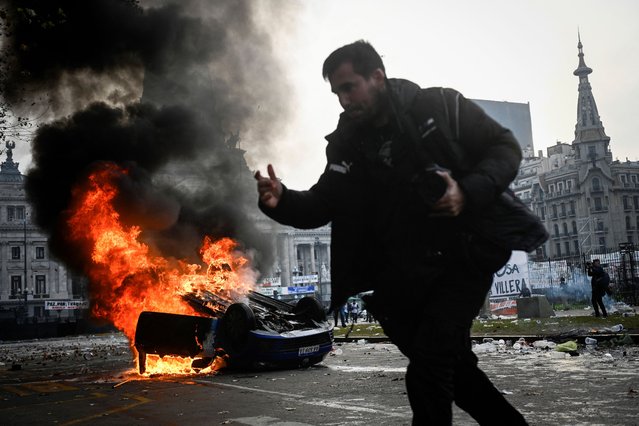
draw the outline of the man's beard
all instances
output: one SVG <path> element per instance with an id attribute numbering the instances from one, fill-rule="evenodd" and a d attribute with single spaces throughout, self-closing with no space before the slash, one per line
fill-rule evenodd
<path id="1" fill-rule="evenodd" d="M 390 109 L 389 106 L 389 97 L 385 87 L 379 88 L 371 87 L 369 91 L 371 98 L 371 102 L 367 108 L 361 109 L 362 113 L 358 116 L 349 115 L 358 125 L 378 125 L 382 122 L 387 121 L 385 119 Z"/>

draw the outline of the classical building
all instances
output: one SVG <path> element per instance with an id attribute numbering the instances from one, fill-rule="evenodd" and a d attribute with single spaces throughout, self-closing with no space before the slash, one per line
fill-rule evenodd
<path id="1" fill-rule="evenodd" d="M 579 39 L 578 46 L 579 63 L 574 73 L 578 78 L 577 122 L 575 126 L 575 137 L 571 144 L 559 143 L 547 149 L 547 157 L 533 155 L 531 151 L 525 151 L 519 174 L 513 185 L 514 190 L 542 219 L 550 233 L 550 240 L 536 252 L 539 258 L 552 258 L 582 255 L 601 250 L 617 250 L 620 244 L 637 242 L 639 222 L 639 162 L 613 160 L 609 137 L 605 132 L 588 78 L 592 71 L 585 63 L 582 43 Z"/>
<path id="2" fill-rule="evenodd" d="M 24 188 L 25 176 L 20 173 L 18 168 L 19 164 L 13 161 L 12 152 L 15 146 L 14 142 L 6 142 L 6 160 L 0 164 L 0 319 L 17 323 L 30 322 L 53 322 L 78 316 L 81 310 L 88 307 L 85 301 L 85 282 L 80 278 L 72 277 L 65 267 L 50 256 L 47 244 L 48 237 L 32 223 L 30 206 L 27 202 Z"/>
<path id="3" fill-rule="evenodd" d="M 330 260 L 331 253 L 330 246 L 330 226 L 309 230 L 303 230 L 281 225 L 263 216 L 259 218 L 261 231 L 272 236 L 275 261 L 268 275 L 260 280 L 259 291 L 264 294 L 284 300 L 291 301 L 312 294 L 328 307 L 330 300 L 331 267 Z"/>

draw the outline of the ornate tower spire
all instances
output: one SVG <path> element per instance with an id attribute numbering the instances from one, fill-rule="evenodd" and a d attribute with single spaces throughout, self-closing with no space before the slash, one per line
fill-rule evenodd
<path id="1" fill-rule="evenodd" d="M 574 143 L 601 141 L 609 142 L 610 138 L 605 133 L 603 125 L 600 119 L 598 111 L 594 97 L 592 93 L 592 89 L 587 76 L 592 73 L 592 69 L 586 66 L 584 59 L 583 46 L 578 32 L 578 51 L 579 63 L 577 69 L 572 73 L 579 77 L 577 115 L 577 122 L 575 128 L 575 138 Z"/>

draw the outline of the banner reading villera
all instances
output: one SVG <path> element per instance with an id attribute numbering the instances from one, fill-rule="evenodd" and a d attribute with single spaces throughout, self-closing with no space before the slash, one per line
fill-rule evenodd
<path id="1" fill-rule="evenodd" d="M 518 296 L 526 285 L 528 288 L 529 277 L 528 260 L 527 253 L 522 251 L 513 251 L 510 258 L 504 267 L 495 273 L 493 277 L 493 282 L 490 293 L 490 298 L 501 298 Z"/>

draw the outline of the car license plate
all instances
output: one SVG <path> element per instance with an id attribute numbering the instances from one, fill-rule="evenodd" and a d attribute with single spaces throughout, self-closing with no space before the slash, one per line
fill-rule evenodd
<path id="1" fill-rule="evenodd" d="M 311 354 L 319 351 L 319 345 L 313 345 L 315 346 L 300 347 L 298 353 L 300 356 Z"/>

